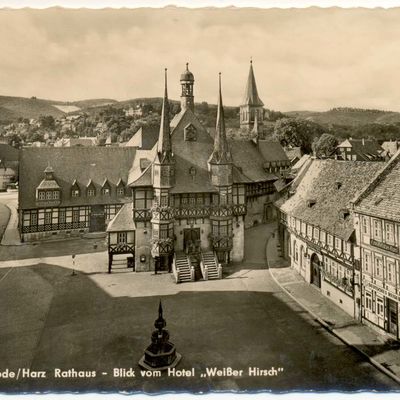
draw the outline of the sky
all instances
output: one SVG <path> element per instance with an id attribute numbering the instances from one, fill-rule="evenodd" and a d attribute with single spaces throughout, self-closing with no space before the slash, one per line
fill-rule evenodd
<path id="1" fill-rule="evenodd" d="M 190 9 L 169 7 L 162 9 L 137 9 L 69 10 L 58 8 L 43 10 L 0 10 L 0 95 L 46 98 L 54 100 L 70 101 L 94 98 L 108 98 L 123 100 L 141 97 L 162 96 L 164 68 L 168 68 L 168 86 L 170 98 L 178 99 L 180 92 L 179 77 L 187 62 L 195 77 L 195 101 L 217 102 L 218 72 L 222 72 L 222 84 L 224 104 L 233 106 L 240 105 L 243 97 L 251 56 L 260 97 L 267 108 L 280 111 L 309 110 L 321 111 L 340 106 L 371 108 L 400 111 L 400 9 L 345 9 L 335 8 L 321 9 L 316 7 L 303 9 Z"/>

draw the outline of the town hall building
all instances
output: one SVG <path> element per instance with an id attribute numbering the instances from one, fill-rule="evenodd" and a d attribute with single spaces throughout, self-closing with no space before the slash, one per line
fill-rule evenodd
<path id="1" fill-rule="evenodd" d="M 181 91 L 181 112 L 169 120 L 169 105 L 166 75 L 160 127 L 157 142 L 152 148 L 126 147 L 111 147 L 23 149 L 21 153 L 20 213 L 19 227 L 23 241 L 69 236 L 107 230 L 110 273 L 115 255 L 125 254 L 136 271 L 173 271 L 177 281 L 221 278 L 221 265 L 243 259 L 245 228 L 258 223 L 268 222 L 276 217 L 274 202 L 278 197 L 274 184 L 284 176 L 290 165 L 279 143 L 260 139 L 237 141 L 227 140 L 220 80 L 218 98 L 218 110 L 215 134 L 204 127 L 195 114 L 194 97 L 194 76 L 187 67 L 180 77 Z M 241 112 L 241 121 L 249 121 L 248 129 L 257 130 L 259 110 L 262 104 L 257 92 L 251 64 L 246 91 L 248 117 Z"/>

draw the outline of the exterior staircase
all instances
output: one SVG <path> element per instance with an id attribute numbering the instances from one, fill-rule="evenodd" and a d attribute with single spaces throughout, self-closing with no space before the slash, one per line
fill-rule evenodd
<path id="1" fill-rule="evenodd" d="M 189 256 L 191 265 L 194 269 L 194 279 L 195 281 L 204 279 L 203 278 L 203 277 L 200 265 L 200 259 L 199 255 L 197 255 L 193 254 Z"/>
<path id="2" fill-rule="evenodd" d="M 173 264 L 173 272 L 175 277 L 176 283 L 186 282 L 190 282 L 194 280 L 194 275 L 192 272 L 192 267 L 190 262 L 190 258 L 184 253 L 175 253 Z"/>
<path id="3" fill-rule="evenodd" d="M 205 280 L 218 279 L 222 279 L 222 268 L 217 259 L 215 253 L 211 251 L 206 251 L 208 252 L 203 252 L 201 253 L 202 261 L 202 269 L 203 275 Z"/>

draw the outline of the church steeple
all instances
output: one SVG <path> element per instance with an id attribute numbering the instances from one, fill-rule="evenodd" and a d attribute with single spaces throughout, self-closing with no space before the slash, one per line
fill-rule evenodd
<path id="1" fill-rule="evenodd" d="M 253 68 L 252 59 L 250 62 L 250 66 L 245 92 L 243 102 L 240 108 L 240 124 L 241 128 L 251 129 L 255 121 L 256 115 L 259 126 L 263 124 L 263 108 L 264 104 L 260 98 L 258 92 Z"/>
<path id="2" fill-rule="evenodd" d="M 157 146 L 157 150 L 158 160 L 161 162 L 167 162 L 171 160 L 172 154 L 172 150 L 170 130 L 169 111 L 170 110 L 169 105 L 167 87 L 167 69 L 165 69 L 165 85 L 163 102 L 162 109 L 160 126 L 158 142 Z"/>
<path id="3" fill-rule="evenodd" d="M 222 101 L 221 78 L 221 73 L 219 73 L 219 88 L 218 105 L 217 114 L 216 131 L 214 139 L 214 146 L 212 155 L 210 156 L 209 163 L 220 164 L 232 163 L 232 157 L 227 142 L 225 124 L 223 103 Z"/>
<path id="4" fill-rule="evenodd" d="M 181 75 L 180 80 L 182 89 L 181 96 L 181 110 L 189 109 L 194 112 L 194 95 L 193 91 L 194 83 L 194 77 L 193 73 L 189 71 L 188 67 L 188 63 L 186 63 L 186 69 Z"/>

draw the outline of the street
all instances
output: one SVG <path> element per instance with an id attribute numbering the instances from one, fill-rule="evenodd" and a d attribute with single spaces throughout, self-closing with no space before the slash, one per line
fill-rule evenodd
<path id="1" fill-rule="evenodd" d="M 274 224 L 257 226 L 246 231 L 246 260 L 224 270 L 224 280 L 174 284 L 171 274 L 133 273 L 123 269 L 110 275 L 106 273 L 107 255 L 104 251 L 94 252 L 91 240 L 81 241 L 81 247 L 91 249 L 89 253 L 78 254 L 74 266 L 70 254 L 57 242 L 34 246 L 24 244 L 21 260 L 16 252 L 6 261 L 6 245 L 1 250 L 2 261 L 0 271 L 0 312 L 3 317 L 0 324 L 0 371 L 27 368 L 33 371 L 46 371 L 46 378 L 0 379 L 0 391 L 20 390 L 121 390 L 153 392 L 172 390 L 196 392 L 214 390 L 271 390 L 275 392 L 291 390 L 391 390 L 399 388 L 396 383 L 373 367 L 351 349 L 329 334 L 275 284 L 265 263 L 265 243 L 274 228 Z M 158 378 L 134 377 L 113 377 L 113 368 L 134 368 L 139 375 L 137 363 L 149 342 L 160 298 L 163 302 L 164 312 L 171 340 L 183 357 L 178 369 L 195 369 L 195 377 L 168 377 L 164 374 Z M 55 368 L 66 370 L 97 371 L 96 378 L 54 378 Z M 208 368 L 230 368 L 243 371 L 242 376 L 200 376 Z M 249 376 L 248 367 L 266 370 L 282 368 L 281 372 L 272 376 Z M 65 241 L 66 246 L 79 246 L 73 241 Z"/>

